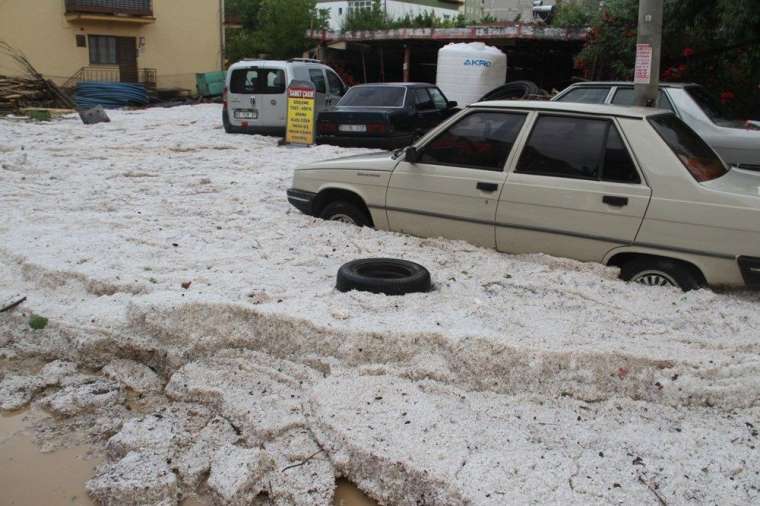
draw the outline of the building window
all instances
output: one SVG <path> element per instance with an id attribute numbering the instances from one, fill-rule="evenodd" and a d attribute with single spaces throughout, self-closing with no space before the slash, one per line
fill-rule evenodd
<path id="1" fill-rule="evenodd" d="M 99 65 L 117 65 L 116 37 L 91 35 L 89 37 L 89 46 L 90 64 Z"/>
<path id="2" fill-rule="evenodd" d="M 371 9 L 373 4 L 372 0 L 350 0 L 348 6 L 348 11 L 350 15 L 354 11 L 362 10 L 367 9 Z"/>
<path id="3" fill-rule="evenodd" d="M 76 41 L 76 47 L 81 47 L 79 48 L 87 47 L 85 35 L 79 34 L 78 33 L 75 37 Z"/>

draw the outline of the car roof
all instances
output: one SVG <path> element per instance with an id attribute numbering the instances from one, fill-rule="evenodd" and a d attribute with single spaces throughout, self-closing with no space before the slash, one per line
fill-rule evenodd
<path id="1" fill-rule="evenodd" d="M 653 108 L 595 104 L 543 101 L 528 101 L 500 100 L 474 103 L 469 106 L 471 108 L 493 108 L 516 109 L 533 111 L 558 112 L 564 112 L 611 116 L 635 118 L 643 118 L 654 115 L 671 112 L 666 110 Z"/>
<path id="2" fill-rule="evenodd" d="M 572 84 L 565 89 L 580 87 L 618 86 L 634 86 L 633 81 L 586 81 Z M 662 82 L 658 85 L 661 87 L 678 88 L 682 88 L 699 85 L 695 83 Z"/>
<path id="3" fill-rule="evenodd" d="M 355 85 L 354 87 L 365 87 L 369 86 L 376 87 L 405 87 L 409 88 L 420 87 L 435 87 L 436 85 L 430 83 L 416 82 L 389 82 L 385 83 L 367 83 Z"/>
<path id="4" fill-rule="evenodd" d="M 248 68 L 253 65 L 262 66 L 269 66 L 273 68 L 285 68 L 291 65 L 295 66 L 299 65 L 306 66 L 327 66 L 322 62 L 312 61 L 292 60 L 294 61 L 282 60 L 250 59 L 244 59 L 229 66 L 228 70 L 232 70 L 240 68 Z"/>

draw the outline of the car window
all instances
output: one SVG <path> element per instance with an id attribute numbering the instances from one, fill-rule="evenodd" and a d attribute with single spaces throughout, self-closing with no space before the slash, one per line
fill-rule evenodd
<path id="1" fill-rule="evenodd" d="M 339 106 L 357 107 L 403 107 L 404 103 L 405 91 L 404 87 L 392 86 L 357 86 L 349 89 L 342 99 L 338 103 Z"/>
<path id="2" fill-rule="evenodd" d="M 436 88 L 428 88 L 428 92 L 430 93 L 436 109 L 441 110 L 446 110 L 448 106 L 448 101 L 440 90 Z"/>
<path id="3" fill-rule="evenodd" d="M 603 104 L 606 98 L 609 93 L 610 87 L 580 87 L 574 89 L 557 99 L 559 102 L 569 102 L 595 104 Z"/>
<path id="4" fill-rule="evenodd" d="M 527 115 L 518 113 L 486 112 L 476 112 L 466 116 L 450 127 L 423 148 L 419 159 L 420 163 L 443 165 L 450 165 L 483 170 L 502 171 L 511 150 Z"/>
<path id="5" fill-rule="evenodd" d="M 230 92 L 237 94 L 280 94 L 285 92 L 285 75 L 282 69 L 277 69 L 249 68 L 251 69 L 237 69 L 232 71 L 230 82 Z"/>
<path id="6" fill-rule="evenodd" d="M 584 179 L 599 179 L 601 172 L 603 147 L 605 143 L 609 121 L 602 119 L 593 119 L 576 117 L 540 115 L 518 162 L 516 172 L 540 175 Z"/>
<path id="7" fill-rule="evenodd" d="M 427 90 L 423 88 L 414 88 L 415 103 L 417 110 L 431 110 L 435 109 L 433 102 Z"/>
<path id="8" fill-rule="evenodd" d="M 729 114 L 721 104 L 704 88 L 700 86 L 688 86 L 685 89 L 688 94 L 708 117 L 712 121 L 718 123 L 722 121 L 730 121 L 736 119 L 733 115 Z"/>
<path id="9" fill-rule="evenodd" d="M 635 101 L 635 93 L 633 88 L 618 88 L 612 100 L 612 104 L 624 106 L 633 106 Z M 674 110 L 668 98 L 663 90 L 659 90 L 656 106 L 659 108 L 666 109 L 672 111 Z"/>
<path id="10" fill-rule="evenodd" d="M 326 93 L 326 83 L 323 71 L 319 69 L 310 69 L 309 74 L 311 82 L 315 85 L 315 88 L 318 93 Z"/>
<path id="11" fill-rule="evenodd" d="M 580 117 L 541 115 L 537 120 L 519 160 L 515 172 L 528 174 L 623 183 L 640 183 L 641 179 L 630 155 L 616 127 L 611 120 Z"/>
<path id="12" fill-rule="evenodd" d="M 672 114 L 664 114 L 648 118 L 649 122 L 673 151 L 687 170 L 697 181 L 702 182 L 718 178 L 727 173 L 727 168 L 711 148 L 705 143 L 703 139 L 681 120 Z"/>
<path id="13" fill-rule="evenodd" d="M 338 95 L 342 95 L 344 93 L 345 89 L 343 84 L 339 77 L 331 70 L 326 70 L 327 79 L 330 89 L 331 93 Z"/>
<path id="14" fill-rule="evenodd" d="M 640 183 L 641 179 L 629 153 L 616 126 L 610 122 L 608 132 L 601 178 L 602 181 L 622 183 Z"/>

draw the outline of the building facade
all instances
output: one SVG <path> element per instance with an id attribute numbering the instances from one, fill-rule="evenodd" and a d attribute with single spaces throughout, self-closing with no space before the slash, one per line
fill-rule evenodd
<path id="1" fill-rule="evenodd" d="M 223 69 L 223 0 L 5 0 L 0 3 L 0 38 L 22 52 L 43 75 L 61 84 L 85 80 L 98 80 L 122 82 L 140 82 L 160 88 L 195 89 L 195 74 Z M 0 74 L 18 75 L 22 70 L 0 56 Z"/>
<path id="2" fill-rule="evenodd" d="M 465 0 L 464 9 L 464 14 L 468 20 L 479 21 L 484 17 L 488 16 L 494 18 L 499 21 L 518 21 L 527 22 L 531 21 L 534 17 L 533 7 L 541 5 L 546 6 L 550 6 L 555 4 L 555 0 L 544 0 L 536 2 L 533 0 Z"/>
<path id="3" fill-rule="evenodd" d="M 457 17 L 463 4 L 461 0 L 382 0 L 382 5 L 387 16 L 394 19 L 401 18 L 407 15 L 413 16 L 427 12 L 432 12 L 441 19 L 452 19 Z M 340 31 L 346 16 L 353 10 L 371 8 L 374 0 L 317 0 L 317 9 L 329 10 L 329 29 L 335 31 Z"/>

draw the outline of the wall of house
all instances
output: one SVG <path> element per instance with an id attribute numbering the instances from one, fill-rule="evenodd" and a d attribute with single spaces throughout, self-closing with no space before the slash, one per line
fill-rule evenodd
<path id="1" fill-rule="evenodd" d="M 339 31 L 341 28 L 343 20 L 348 10 L 348 1 L 345 0 L 341 1 L 328 1 L 318 2 L 317 7 L 318 9 L 327 10 L 329 13 L 329 26 L 330 30 Z"/>
<path id="2" fill-rule="evenodd" d="M 222 46 L 220 38 L 220 2 L 216 0 L 152 0 L 155 22 L 143 25 L 119 21 L 67 21 L 65 14 L 64 0 L 0 0 L 0 39 L 21 50 L 38 70 L 46 76 L 60 83 L 64 82 L 82 67 L 90 65 L 88 47 L 76 47 L 76 34 L 136 37 L 138 45 L 138 67 L 157 69 L 158 86 L 164 88 L 177 87 L 195 90 L 195 73 L 220 70 Z M 0 57 L 0 74 L 19 75 L 21 70 L 7 59 Z"/>

